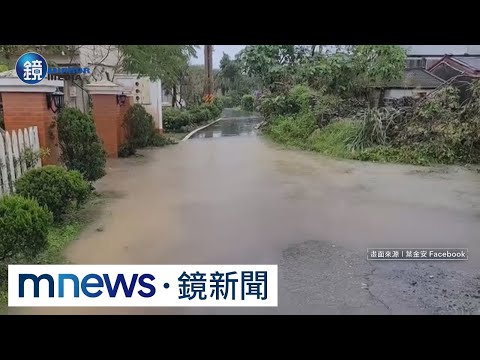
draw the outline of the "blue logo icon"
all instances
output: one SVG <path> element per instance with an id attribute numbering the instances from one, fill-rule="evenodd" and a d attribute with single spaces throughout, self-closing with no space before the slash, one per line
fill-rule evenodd
<path id="1" fill-rule="evenodd" d="M 24 54 L 17 60 L 16 67 L 16 72 L 18 76 L 21 80 L 27 84 L 36 84 L 42 81 L 46 77 L 48 69 L 47 63 L 44 57 L 37 53 L 33 52 L 29 52 Z"/>

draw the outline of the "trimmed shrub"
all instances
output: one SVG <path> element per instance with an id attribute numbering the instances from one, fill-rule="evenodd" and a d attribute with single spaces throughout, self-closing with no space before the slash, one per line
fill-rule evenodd
<path id="1" fill-rule="evenodd" d="M 246 94 L 248 95 L 243 95 L 241 99 L 241 108 L 246 111 L 254 111 L 254 107 L 255 99 L 253 95 L 252 95 Z"/>
<path id="2" fill-rule="evenodd" d="M 83 179 L 81 174 L 77 171 L 67 170 L 61 167 L 53 165 L 49 165 L 44 167 L 30 170 L 17 180 L 15 185 L 16 189 L 16 193 L 22 196 L 35 199 L 41 206 L 45 206 L 52 212 L 54 219 L 58 221 L 67 210 L 72 203 L 76 202 L 77 206 L 81 205 L 88 197 L 91 191 L 90 185 Z"/>
<path id="3" fill-rule="evenodd" d="M 201 115 L 202 122 L 207 122 L 214 119 L 219 113 L 217 108 L 213 105 L 207 104 L 202 104 L 200 107 L 199 111 Z"/>
<path id="4" fill-rule="evenodd" d="M 58 133 L 61 152 L 61 160 L 69 170 L 78 170 L 86 180 L 91 181 L 97 180 L 105 175 L 106 153 L 100 140 L 97 135 L 95 125 L 93 119 L 88 115 L 81 112 L 80 110 L 72 108 L 64 108 L 60 113 L 57 120 Z"/>
<path id="5" fill-rule="evenodd" d="M 126 112 L 124 120 L 124 126 L 127 132 L 127 141 L 129 145 L 136 149 L 151 146 L 152 139 L 155 133 L 155 124 L 152 115 L 148 113 L 144 107 L 139 104 L 135 104 Z"/>
<path id="6" fill-rule="evenodd" d="M 125 115 L 123 126 L 125 127 L 127 133 L 126 142 L 119 147 L 119 157 L 127 157 L 135 154 L 138 148 L 144 148 L 150 146 L 159 147 L 176 143 L 160 134 L 156 132 L 153 116 L 147 112 L 143 106 L 139 104 L 135 104 L 129 109 Z M 168 124 L 171 124 L 171 119 L 169 119 L 167 114 L 167 120 Z M 165 114 L 164 116 L 164 124 L 165 122 Z"/>
<path id="7" fill-rule="evenodd" d="M 201 105 L 193 108 L 189 110 L 189 113 L 191 117 L 191 124 L 197 125 L 206 122 L 210 119 L 212 115 L 209 109 L 204 106 L 204 104 Z"/>
<path id="8" fill-rule="evenodd" d="M 199 106 L 194 107 L 189 110 L 190 118 L 191 124 L 197 125 L 216 119 L 220 115 L 222 111 L 215 103 L 211 104 L 206 104 L 204 103 Z"/>
<path id="9" fill-rule="evenodd" d="M 187 111 L 176 108 L 166 107 L 162 111 L 163 122 L 164 130 L 172 132 L 178 132 L 184 126 L 189 125 L 192 121 L 192 115 Z"/>
<path id="10" fill-rule="evenodd" d="M 47 241 L 48 229 L 52 222 L 52 215 L 46 208 L 42 208 L 36 201 L 22 197 L 17 195 L 0 197 L 0 261 L 3 262 L 22 256 L 27 259 L 31 259 L 47 248 Z"/>
<path id="11" fill-rule="evenodd" d="M 192 130 L 199 125 L 217 118 L 221 115 L 223 108 L 223 102 L 216 98 L 212 104 L 201 103 L 201 105 L 195 106 L 187 110 L 183 110 L 176 108 L 163 108 L 163 122 L 165 130 L 172 132 L 183 132 L 190 129 Z"/>
<path id="12" fill-rule="evenodd" d="M 213 120 L 217 118 L 221 115 L 223 108 L 222 109 L 222 104 L 219 102 L 214 101 L 212 104 L 204 104 L 204 107 L 210 111 L 211 115 L 210 119 L 208 120 Z"/>

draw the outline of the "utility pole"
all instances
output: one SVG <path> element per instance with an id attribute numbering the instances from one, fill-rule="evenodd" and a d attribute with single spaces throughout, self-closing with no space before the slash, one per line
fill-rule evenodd
<path id="1" fill-rule="evenodd" d="M 207 100 L 213 96 L 214 88 L 213 65 L 213 45 L 204 45 L 205 71 L 204 95 Z"/>

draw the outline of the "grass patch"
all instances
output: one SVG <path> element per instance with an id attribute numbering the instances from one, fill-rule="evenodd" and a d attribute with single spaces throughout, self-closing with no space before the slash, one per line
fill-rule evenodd
<path id="1" fill-rule="evenodd" d="M 310 113 L 302 113 L 302 114 L 287 116 L 281 116 L 275 119 L 275 120 L 268 130 L 269 137 L 273 140 L 284 145 L 298 147 L 304 149 L 308 149 L 306 140 L 316 127 L 314 116 Z"/>
<path id="2" fill-rule="evenodd" d="M 266 133 L 268 138 L 287 147 L 317 152 L 330 157 L 384 163 L 400 163 L 426 166 L 427 165 L 432 165 L 436 163 L 428 153 L 421 148 L 404 147 L 378 146 L 369 147 L 361 150 L 354 150 L 351 145 L 361 129 L 361 123 L 349 120 L 344 120 L 336 121 L 320 129 L 313 130 L 312 118 L 307 115 L 298 115 L 296 116 L 280 117 L 276 119 Z"/>
<path id="3" fill-rule="evenodd" d="M 97 217 L 100 209 L 100 205 L 104 202 L 103 196 L 95 195 L 78 211 L 72 211 L 67 214 L 62 222 L 53 226 L 49 231 L 48 238 L 48 248 L 35 259 L 34 264 L 60 264 L 67 263 L 64 253 L 65 248 L 74 240 L 77 239 L 82 230 Z M 8 308 L 7 269 L 6 264 L 2 264 L 0 271 L 0 314 L 6 313 Z"/>
<path id="4" fill-rule="evenodd" d="M 400 148 L 396 148 L 389 146 L 375 146 L 377 147 L 368 148 L 355 153 L 353 159 L 365 161 L 388 163 L 399 163 L 426 166 L 437 164 L 430 156 L 420 149 L 415 149 L 405 146 Z"/>
<path id="5" fill-rule="evenodd" d="M 359 131 L 359 125 L 353 122 L 347 121 L 339 121 L 329 124 L 325 128 L 316 130 L 308 137 L 306 144 L 309 150 L 315 151 L 336 158 L 345 158 L 352 159 L 356 157 L 356 152 L 352 150 L 349 150 L 349 144 Z"/>

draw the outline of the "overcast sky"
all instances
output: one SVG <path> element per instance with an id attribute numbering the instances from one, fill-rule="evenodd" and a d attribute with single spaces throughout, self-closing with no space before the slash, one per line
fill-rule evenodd
<path id="1" fill-rule="evenodd" d="M 232 58 L 241 50 L 247 45 L 214 45 L 213 56 L 213 68 L 219 68 L 219 63 L 222 56 L 224 52 Z M 199 64 L 204 65 L 204 50 L 202 44 L 198 50 L 197 48 L 197 54 L 198 58 L 191 60 L 191 63 L 196 65 Z"/>

